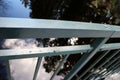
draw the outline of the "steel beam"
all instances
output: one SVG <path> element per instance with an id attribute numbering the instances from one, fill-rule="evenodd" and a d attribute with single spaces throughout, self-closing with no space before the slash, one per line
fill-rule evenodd
<path id="1" fill-rule="evenodd" d="M 111 75 L 115 73 L 116 73 L 120 72 L 120 65 L 118 68 L 111 73 Z"/>
<path id="2" fill-rule="evenodd" d="M 84 52 L 88 52 L 86 51 L 93 49 L 89 46 L 91 45 L 83 45 L 79 46 L 71 46 L 57 47 L 52 47 L 42 48 L 28 49 L 21 49 L 13 50 L 15 49 L 9 50 L 0 50 L 0 54 L 1 52 L 0 57 L 2 59 L 15 59 L 26 58 L 37 57 L 50 56 L 61 55 L 70 54 L 74 54 Z"/>
<path id="3" fill-rule="evenodd" d="M 103 44 L 111 37 L 113 38 L 120 37 L 120 27 L 118 26 L 109 25 L 103 24 L 90 23 L 80 22 L 69 21 L 51 20 L 35 19 L 31 19 L 13 18 L 6 18 L 0 17 L 0 38 L 4 39 L 7 38 L 48 38 L 54 37 L 55 38 L 72 37 L 89 38 L 91 37 L 96 38 L 100 38 L 96 40 L 95 41 L 90 47 L 90 45 L 72 46 L 59 47 L 55 47 L 32 49 L 13 50 L 0 50 L 0 58 L 3 59 L 7 59 L 7 61 L 8 67 L 7 65 L 8 73 L 9 71 L 10 72 L 9 68 L 9 64 L 8 60 L 11 59 L 29 58 L 34 57 L 39 57 L 36 66 L 34 75 L 33 80 L 37 80 L 36 79 L 39 69 L 41 61 L 42 58 L 40 57 L 46 56 L 65 55 L 67 55 L 60 64 L 51 78 L 51 80 L 53 79 L 56 74 L 57 74 L 64 62 L 68 57 L 70 54 L 74 54 L 82 52 L 88 52 L 83 55 L 83 56 L 75 65 L 68 75 L 65 78 L 65 80 L 69 80 L 80 70 L 84 67 L 91 58 L 95 55 L 97 51 L 101 51 L 115 49 L 119 49 L 120 47 L 120 43 L 110 44 Z M 94 62 L 92 66 L 85 71 L 78 79 L 85 75 L 99 60 L 101 60 L 102 57 L 100 57 Z M 114 54 L 113 54 L 109 59 L 116 55 Z M 102 66 L 106 63 L 104 62 L 100 65 Z M 11 75 L 9 73 L 7 74 Z M 103 56 L 105 55 L 104 53 Z"/>
<path id="4" fill-rule="evenodd" d="M 7 59 L 16 59 L 25 58 L 34 57 L 51 56 L 58 55 L 73 54 L 83 52 L 85 52 L 92 49 L 93 48 L 89 45 L 80 45 L 78 46 L 70 46 L 56 47 L 41 48 L 31 49 L 16 49 L 18 50 L 14 49 L 0 50 L 0 54 L 1 52 L 0 57 L 0 58 Z M 100 51 L 111 50 L 115 49 L 119 49 L 120 47 L 120 43 L 108 43 L 110 44 L 105 44 L 98 50 Z"/>
<path id="5" fill-rule="evenodd" d="M 83 76 L 95 66 L 102 58 L 110 52 L 111 51 L 106 51 L 100 55 L 90 66 L 91 67 L 87 68 L 88 69 L 84 71 L 76 80 L 80 80 Z"/>
<path id="6" fill-rule="evenodd" d="M 69 56 L 70 55 L 66 55 L 63 60 L 62 60 L 57 68 L 52 76 L 50 80 L 54 80 L 55 75 L 60 71 L 61 67 L 62 66 L 63 66 Z"/>
<path id="7" fill-rule="evenodd" d="M 110 50 L 119 49 L 120 49 L 120 43 L 106 43 L 108 44 L 104 44 L 100 49 L 100 51 Z"/>
<path id="8" fill-rule="evenodd" d="M 111 65 L 116 61 L 120 59 L 120 55 L 116 57 L 116 58 L 106 65 L 104 66 L 107 68 Z"/>
<path id="9" fill-rule="evenodd" d="M 116 50 L 114 54 L 110 55 L 110 56 L 108 59 L 107 57 L 107 61 L 106 59 L 103 63 L 102 62 L 98 68 L 100 68 L 104 65 L 111 59 L 120 52 L 120 50 Z M 101 73 L 101 71 L 97 72 L 101 74 L 104 72 Z M 98 77 L 98 75 L 95 75 L 95 77 Z"/>
<path id="10" fill-rule="evenodd" d="M 61 38 L 66 37 L 98 37 L 96 38 L 105 37 L 109 37 L 112 35 L 110 34 L 114 32 L 117 30 L 115 29 L 119 30 L 120 28 L 119 26 L 110 25 L 102 24 L 91 23 L 79 22 L 69 21 L 53 20 L 37 19 L 33 19 L 17 18 L 6 18 L 0 17 L 0 38 L 40 38 L 38 37 L 43 38 L 49 38 L 54 37 L 56 38 L 63 37 Z M 113 27 L 117 27 L 115 28 L 113 30 Z M 120 31 L 118 31 L 116 32 L 120 32 Z M 119 34 L 118 37 L 120 37 Z"/>
<path id="11" fill-rule="evenodd" d="M 68 80 L 72 79 L 73 76 L 84 67 L 91 58 L 95 55 L 98 50 L 99 52 L 100 47 L 104 44 L 105 44 L 105 42 L 110 38 L 99 38 L 98 40 L 97 38 L 91 46 L 94 48 L 92 50 L 87 53 L 85 53 L 79 61 L 75 64 L 70 72 L 65 76 L 64 80 Z"/>
<path id="12" fill-rule="evenodd" d="M 116 61 L 120 58 L 120 56 L 119 56 L 106 65 L 105 66 L 106 69 Z M 83 79 L 86 80 L 92 75 L 94 75 L 92 73 L 88 75 Z M 101 72 L 104 73 L 106 71 Z M 100 74 L 100 71 L 99 72 Z"/>
<path id="13" fill-rule="evenodd" d="M 113 71 L 109 71 L 104 75 L 102 76 L 107 77 L 109 75 L 114 73 L 115 71 L 116 73 L 116 70 L 120 69 L 120 64 L 117 65 L 113 67 L 115 68 L 111 69 Z"/>
<path id="14" fill-rule="evenodd" d="M 40 66 L 41 65 L 42 57 L 38 57 L 38 58 L 35 70 L 33 78 L 33 80 L 37 80 L 37 77 Z"/>
<path id="15" fill-rule="evenodd" d="M 110 68 L 106 69 L 109 71 L 113 69 L 118 65 L 120 64 L 120 60 L 119 59 L 116 63 L 111 66 L 110 67 Z"/>
<path id="16" fill-rule="evenodd" d="M 100 68 L 104 65 L 109 61 L 116 55 L 120 52 L 120 50 L 115 50 L 117 51 L 113 54 L 109 56 L 111 57 L 107 58 L 107 60 L 106 60 L 102 63 L 101 64 L 98 68 Z"/>
<path id="17" fill-rule="evenodd" d="M 10 67 L 9 60 L 5 60 L 7 72 L 7 80 L 13 80 L 11 78 L 11 74 Z"/>
<path id="18" fill-rule="evenodd" d="M 120 37 L 120 28 L 119 28 L 116 26 L 115 26 L 111 28 L 115 31 L 113 35 L 110 37 L 115 38 L 116 38 Z"/>

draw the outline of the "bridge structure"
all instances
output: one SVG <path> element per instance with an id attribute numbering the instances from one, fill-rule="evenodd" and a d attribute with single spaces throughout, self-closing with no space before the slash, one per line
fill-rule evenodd
<path id="1" fill-rule="evenodd" d="M 64 80 L 70 80 L 88 64 L 90 60 L 94 59 L 92 63 L 88 65 L 90 66 L 82 72 L 81 73 L 76 79 L 77 80 L 88 80 L 92 79 L 97 80 L 101 80 L 105 77 L 112 74 L 120 71 L 120 44 L 119 42 L 115 43 L 106 43 L 111 39 L 113 39 L 120 38 L 120 26 L 111 25 L 105 24 L 87 23 L 83 22 L 65 21 L 59 20 L 53 20 L 37 19 L 33 19 L 13 18 L 6 18 L 0 17 L 0 38 L 3 39 L 23 38 L 66 38 L 70 37 L 89 38 L 93 38 L 95 39 L 93 43 L 85 45 L 65 46 L 50 47 L 46 47 L 34 49 L 18 49 L 20 50 L 10 49 L 0 50 L 0 59 L 2 59 L 6 61 L 7 66 L 8 80 L 11 80 L 11 76 L 9 64 L 9 60 L 16 59 L 31 58 L 38 57 L 37 62 L 33 77 L 33 80 L 36 80 L 39 68 L 40 68 L 41 62 L 42 57 L 49 56 L 61 55 L 65 55 L 64 59 L 60 62 L 53 75 L 52 75 L 50 80 L 54 80 L 55 75 L 60 71 L 61 67 L 62 66 L 63 66 L 68 57 L 72 54 L 78 54 L 82 52 L 83 52 L 83 55 L 82 56 L 72 68 L 69 72 L 64 78 Z M 97 71 L 95 72 L 95 66 L 99 64 L 97 63 L 101 63 L 96 69 Z M 95 58 L 95 55 L 99 54 L 100 51 L 101 53 L 101 54 Z M 93 73 L 91 72 L 94 71 Z"/>

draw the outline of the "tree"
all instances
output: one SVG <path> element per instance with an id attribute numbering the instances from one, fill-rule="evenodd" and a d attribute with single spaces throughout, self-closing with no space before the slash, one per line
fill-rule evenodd
<path id="1" fill-rule="evenodd" d="M 120 25 L 120 1 L 118 0 L 51 0 L 31 0 L 31 2 L 30 6 L 31 10 L 32 10 L 30 15 L 32 18 L 49 19 L 59 19 L 64 20 L 79 21 L 86 22 L 101 23 L 112 24 L 116 25 Z M 40 39 L 41 40 L 43 41 L 44 47 L 51 46 L 51 47 L 56 46 L 65 46 L 70 45 L 68 42 L 69 39 L 72 39 L 70 38 L 58 38 L 51 41 L 48 39 L 43 39 L 39 38 L 38 41 L 38 43 Z M 56 66 L 57 63 L 60 62 L 61 58 L 62 60 L 64 56 L 62 55 L 58 55 L 60 56 L 46 57 L 45 56 L 45 61 L 48 62 L 43 65 L 45 67 L 46 71 L 46 72 L 50 72 L 55 70 Z M 79 54 L 71 55 L 70 55 L 67 60 L 68 61 L 64 64 L 64 68 L 60 70 L 61 71 L 57 74 L 62 74 L 66 75 L 68 72 L 78 60 L 82 55 L 82 53 Z M 74 43 L 77 45 L 86 44 L 90 44 L 95 40 L 92 38 L 87 39 L 85 38 L 78 38 L 78 40 Z M 94 59 L 95 61 L 96 57 L 100 56 L 102 54 L 98 54 L 94 56 L 90 62 L 86 64 L 86 68 L 85 66 L 74 78 L 73 80 L 75 79 L 77 75 L 81 75 L 79 74 L 85 71 L 84 70 L 90 66 Z M 119 42 L 120 40 L 120 39 L 111 39 L 107 42 Z M 76 58 L 72 58 L 74 55 Z M 107 55 L 106 58 L 110 56 L 108 55 Z M 81 77 L 84 79 L 85 76 Z M 88 73 L 92 73 L 94 72 L 90 72 Z M 73 59 L 72 60 L 71 62 L 71 58 Z M 100 63 L 96 64 L 99 65 Z M 94 67 L 97 68 L 97 66 Z M 104 61 L 103 59 L 102 61 Z"/>

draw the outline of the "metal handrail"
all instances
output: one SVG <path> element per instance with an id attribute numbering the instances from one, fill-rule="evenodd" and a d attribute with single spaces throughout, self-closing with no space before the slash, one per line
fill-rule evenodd
<path id="1" fill-rule="evenodd" d="M 32 49 L 21 49 L 17 50 L 13 49 L 5 50 L 0 50 L 0 58 L 8 61 L 12 59 L 30 58 L 34 57 L 38 57 L 38 59 L 36 67 L 33 78 L 33 80 L 37 80 L 36 79 L 41 62 L 42 57 L 46 56 L 65 55 L 67 56 L 61 61 L 61 62 L 53 75 L 52 74 L 51 80 L 53 80 L 56 74 L 57 74 L 61 67 L 69 56 L 70 54 L 74 54 L 84 52 L 83 56 L 78 61 L 73 67 L 71 71 L 65 76 L 64 80 L 71 80 L 93 57 L 95 55 L 100 51 L 109 51 L 117 49 L 119 50 L 120 48 L 120 43 L 105 43 L 111 38 L 120 38 L 120 26 L 111 25 L 103 24 L 90 23 L 80 22 L 69 21 L 55 20 L 36 19 L 15 18 L 6 18 L 0 17 L 0 38 L 4 39 L 15 38 L 57 38 L 75 37 L 86 38 L 96 38 L 94 42 L 91 44 L 86 45 L 70 46 L 53 47 L 49 47 Z M 88 69 L 84 72 L 84 74 L 79 76 L 78 80 L 82 78 L 85 74 L 95 66 L 105 55 L 103 53 L 103 56 L 98 58 L 100 59 L 99 60 L 94 61 L 93 65 Z M 9 65 L 7 68 L 9 77 L 10 77 L 10 72 Z"/>

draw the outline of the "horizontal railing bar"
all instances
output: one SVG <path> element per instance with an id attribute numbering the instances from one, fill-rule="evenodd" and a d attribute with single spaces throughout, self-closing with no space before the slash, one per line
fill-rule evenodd
<path id="1" fill-rule="evenodd" d="M 120 49 L 120 43 L 106 43 L 108 44 L 104 44 L 100 49 L 102 51 L 107 50 Z"/>
<path id="2" fill-rule="evenodd" d="M 65 80 L 68 80 L 72 78 L 75 74 L 72 73 L 76 73 L 81 69 L 82 69 L 87 62 L 97 53 L 95 52 L 101 51 L 117 49 L 120 49 L 120 43 L 116 43 L 104 44 L 109 38 L 116 38 L 120 37 L 120 27 L 118 26 L 103 24 L 90 23 L 80 22 L 69 21 L 55 20 L 36 19 L 15 18 L 6 18 L 0 17 L 0 38 L 4 39 L 13 38 L 53 38 L 77 37 L 84 38 L 91 38 L 89 37 L 96 38 L 100 38 L 102 39 L 97 39 L 97 43 L 94 45 L 87 45 L 71 46 L 53 47 L 40 48 L 32 49 L 14 49 L 0 50 L 0 58 L 3 59 L 8 59 L 6 60 L 13 59 L 30 58 L 35 57 L 39 57 L 36 67 L 34 75 L 33 80 L 36 80 L 37 76 L 41 61 L 41 57 L 46 56 L 65 55 L 69 55 L 62 61 L 65 61 L 68 57 L 70 54 L 74 54 L 83 52 L 87 52 L 89 54 L 85 54 L 85 56 L 79 61 L 78 66 L 76 65 L 70 73 L 65 78 Z M 94 62 L 95 63 L 82 74 L 78 79 L 79 79 L 85 75 L 99 60 L 98 58 L 98 60 Z M 61 62 L 61 63 L 54 74 L 51 79 L 52 80 L 56 74 L 57 74 L 60 69 L 60 68 L 64 63 L 65 62 Z M 81 65 L 80 65 L 82 62 L 80 61 L 84 61 L 84 62 L 81 67 Z M 102 58 L 103 57 L 100 57 L 100 61 Z M 85 61 L 86 57 L 88 59 Z M 80 66 L 80 68 L 78 67 Z M 9 66 L 8 67 L 9 69 Z M 76 68 L 78 69 L 75 69 Z"/>
<path id="3" fill-rule="evenodd" d="M 0 17 L 0 38 L 39 38 L 39 37 L 43 38 L 58 37 L 56 38 L 61 37 L 110 37 L 112 33 L 113 33 L 117 34 L 116 36 L 113 34 L 112 38 L 113 37 L 120 37 L 119 32 L 120 32 L 120 28 L 119 26 L 111 25 L 102 24 L 90 23 L 80 22 L 68 21 L 52 20 L 37 19 L 33 19 L 17 18 L 6 18 Z"/>
<path id="4" fill-rule="evenodd" d="M 90 46 L 91 45 L 82 45 L 80 46 L 71 46 L 57 47 L 49 47 L 43 48 L 29 49 L 20 49 L 6 50 L 0 50 L 0 54 L 1 52 L 0 57 L 2 59 L 15 59 L 26 58 L 37 57 L 50 56 L 61 55 L 70 54 L 74 54 L 78 53 L 85 52 L 92 49 Z"/>
<path id="5" fill-rule="evenodd" d="M 118 27 L 119 26 L 115 26 L 111 28 L 116 31 L 114 33 L 111 37 L 113 38 L 120 37 L 120 26 Z"/>
<path id="6" fill-rule="evenodd" d="M 92 49 L 93 48 L 89 45 L 81 45 L 77 46 L 70 46 L 56 47 L 49 47 L 43 48 L 29 49 L 12 49 L 0 50 L 0 54 L 1 52 L 0 57 L 0 58 L 7 59 L 14 59 L 27 58 L 36 57 L 51 56 L 58 55 L 73 54 L 83 52 L 85 52 Z M 107 50 L 118 49 L 120 48 L 120 43 L 108 43 L 110 44 L 105 44 L 101 47 L 99 51 L 103 51 Z"/>
<path id="7" fill-rule="evenodd" d="M 104 43 L 110 38 L 99 38 L 97 39 L 93 42 L 91 46 L 93 47 L 93 49 L 89 51 L 80 58 L 70 71 L 65 77 L 64 80 L 68 80 L 72 79 L 75 74 L 83 68 L 94 55 L 98 52 L 102 45 L 106 44 Z"/>

